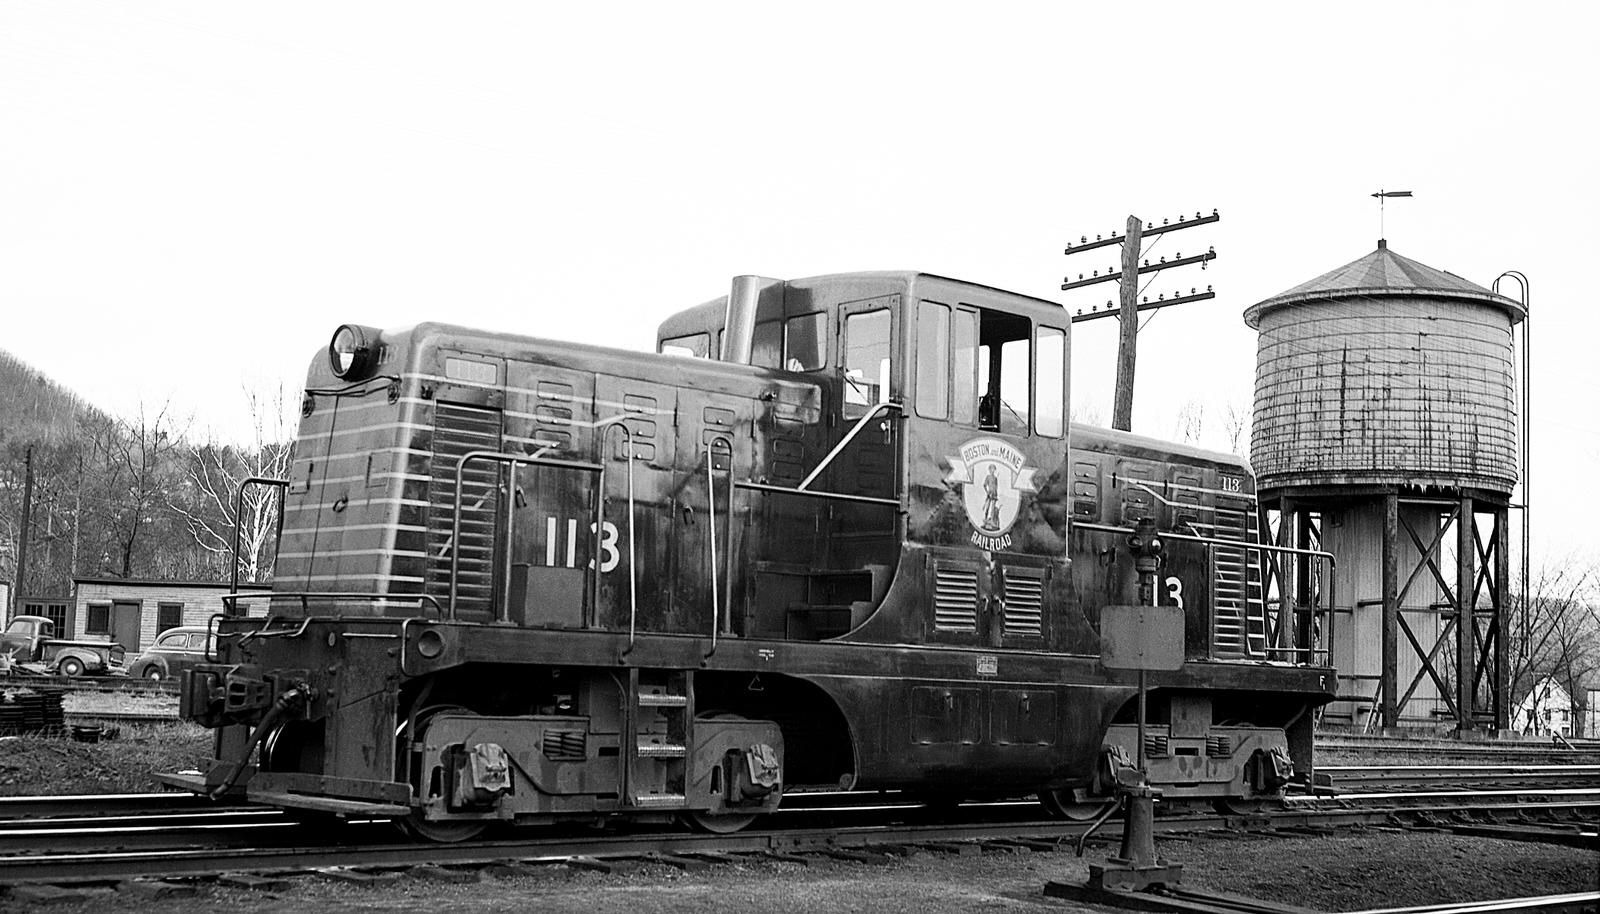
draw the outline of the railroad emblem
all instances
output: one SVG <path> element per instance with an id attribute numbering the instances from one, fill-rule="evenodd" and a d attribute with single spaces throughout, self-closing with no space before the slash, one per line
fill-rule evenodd
<path id="1" fill-rule="evenodd" d="M 1025 455 L 1007 442 L 992 438 L 977 438 L 961 445 L 959 454 L 946 458 L 952 469 L 945 482 L 960 484 L 966 514 L 974 529 L 970 541 L 983 549 L 992 551 L 1010 548 L 1011 539 L 1008 533 L 1015 521 L 1021 504 L 1022 493 L 1036 491 L 1032 481 L 1036 470 L 1027 467 Z"/>

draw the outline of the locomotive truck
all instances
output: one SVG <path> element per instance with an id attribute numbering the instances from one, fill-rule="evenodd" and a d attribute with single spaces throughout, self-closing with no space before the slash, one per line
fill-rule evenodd
<path id="1" fill-rule="evenodd" d="M 1053 302 L 924 273 L 880 272 L 781 280 L 737 276 L 729 295 L 668 318 L 651 354 L 427 323 L 393 331 L 343 324 L 309 371 L 269 606 L 263 617 L 246 617 L 242 595 L 218 622 L 220 657 L 184 674 L 182 715 L 216 729 L 215 756 L 202 773 L 166 778 L 192 790 L 325 813 L 388 817 L 425 840 L 464 840 L 492 824 L 669 815 L 711 832 L 736 830 L 800 791 L 895 790 L 942 798 L 1038 795 L 1060 815 L 1099 808 L 1135 749 L 1135 677 L 1099 664 L 1100 609 L 1139 600 L 1127 536 L 1142 518 L 1167 539 L 1156 599 L 1186 611 L 1183 669 L 1149 676 L 1148 776 L 1171 796 L 1245 803 L 1310 779 L 1312 711 L 1333 697 L 1335 676 L 1261 587 L 1252 478 L 1240 459 L 1068 423 L 1069 316 Z"/>

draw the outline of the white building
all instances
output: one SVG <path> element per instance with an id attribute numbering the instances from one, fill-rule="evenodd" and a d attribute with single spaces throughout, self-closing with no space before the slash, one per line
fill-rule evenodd
<path id="1" fill-rule="evenodd" d="M 1563 687 L 1552 678 L 1547 677 L 1537 681 L 1534 686 L 1518 705 L 1513 713 L 1512 728 L 1515 732 L 1531 735 L 1573 735 L 1573 703 L 1571 697 Z"/>

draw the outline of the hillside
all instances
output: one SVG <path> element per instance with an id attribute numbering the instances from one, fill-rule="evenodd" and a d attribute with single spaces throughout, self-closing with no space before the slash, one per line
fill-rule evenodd
<path id="1" fill-rule="evenodd" d="M 164 414 L 117 417 L 100 410 L 14 355 L 0 351 L 0 581 L 14 582 L 20 596 L 66 595 L 74 576 L 110 576 L 152 578 L 220 579 L 228 563 L 214 541 L 204 546 L 194 531 L 198 525 L 227 529 L 231 523 L 220 506 L 200 496 L 191 481 L 202 459 L 225 465 L 230 477 L 239 454 L 230 447 L 195 448 Z M 27 474 L 26 459 L 31 449 L 33 474 L 31 517 L 24 580 L 17 581 Z"/>
<path id="2" fill-rule="evenodd" d="M 22 360 L 0 349 L 0 450 L 8 456 L 17 446 L 25 449 L 28 444 L 49 444 L 69 440 L 77 433 L 80 418 L 105 420 L 103 413 Z"/>

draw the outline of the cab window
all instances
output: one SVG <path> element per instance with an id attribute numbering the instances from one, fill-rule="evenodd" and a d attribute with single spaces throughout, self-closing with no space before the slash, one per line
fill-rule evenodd
<path id="1" fill-rule="evenodd" d="M 850 314 L 845 321 L 842 365 L 844 380 L 844 416 L 853 418 L 863 415 L 874 405 L 888 401 L 891 364 L 891 319 L 889 309 Z"/>
<path id="2" fill-rule="evenodd" d="M 945 419 L 949 413 L 950 379 L 949 363 L 950 347 L 951 312 L 947 305 L 923 300 L 919 304 L 917 334 L 917 359 L 916 408 L 919 415 L 934 419 Z"/>
<path id="3" fill-rule="evenodd" d="M 709 338 L 707 333 L 698 333 L 673 338 L 663 339 L 660 345 L 660 352 L 665 354 L 699 358 L 707 358 L 709 354 Z"/>
<path id="4" fill-rule="evenodd" d="M 822 368 L 826 365 L 825 337 L 826 329 L 826 313 L 818 312 L 784 319 L 756 323 L 752 345 L 752 365 L 794 371 L 810 371 Z"/>
<path id="5" fill-rule="evenodd" d="M 1067 352 L 1065 330 L 1041 325 L 1037 331 L 1037 353 L 1034 414 L 1035 431 L 1042 436 L 1058 438 L 1062 436 L 1065 422 L 1066 367 Z"/>
<path id="6" fill-rule="evenodd" d="M 972 426 L 977 423 L 979 399 L 978 382 L 979 377 L 978 312 L 969 308 L 959 308 L 954 312 L 951 330 L 952 358 L 952 421 Z"/>
<path id="7" fill-rule="evenodd" d="M 785 369 L 793 371 L 814 371 L 826 366 L 827 315 L 821 311 L 789 318 L 785 323 L 784 340 Z"/>
<path id="8" fill-rule="evenodd" d="M 781 322 L 777 320 L 759 322 L 755 325 L 752 339 L 751 364 L 761 367 L 778 368 L 782 366 L 782 345 L 783 327 Z"/>
<path id="9" fill-rule="evenodd" d="M 1029 427 L 1031 354 L 1031 327 L 1028 318 L 996 311 L 982 310 L 981 315 L 978 361 L 979 384 L 983 392 L 978 401 L 979 428 L 1015 435 L 1027 435 Z"/>

